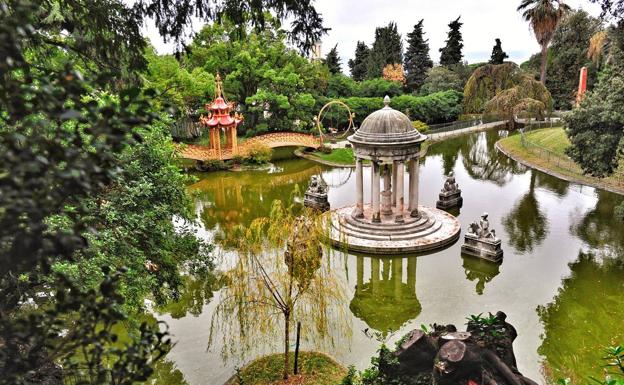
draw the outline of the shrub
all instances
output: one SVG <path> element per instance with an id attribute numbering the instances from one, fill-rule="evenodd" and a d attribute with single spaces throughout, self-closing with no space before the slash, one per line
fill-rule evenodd
<path id="1" fill-rule="evenodd" d="M 323 146 L 319 147 L 318 151 L 324 154 L 331 154 L 332 152 L 332 148 L 328 146 Z"/>
<path id="2" fill-rule="evenodd" d="M 364 97 L 378 97 L 382 98 L 387 95 L 391 97 L 403 94 L 402 88 L 402 84 L 400 82 L 388 80 L 381 78 L 372 79 L 363 81 L 359 83 L 359 90 L 358 95 Z"/>
<path id="3" fill-rule="evenodd" d="M 429 126 L 425 123 L 419 120 L 414 120 L 416 121 L 412 121 L 412 126 L 417 130 L 422 133 L 427 132 L 429 128 Z"/>
<path id="4" fill-rule="evenodd" d="M 244 155 L 243 162 L 246 164 L 255 165 L 259 165 L 267 163 L 270 161 L 272 154 L 272 149 L 266 145 L 258 142 L 256 143 L 250 144 L 247 148 L 246 154 Z"/>

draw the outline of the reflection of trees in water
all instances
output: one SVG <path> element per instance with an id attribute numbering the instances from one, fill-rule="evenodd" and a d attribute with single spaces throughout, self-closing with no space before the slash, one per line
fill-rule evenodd
<path id="1" fill-rule="evenodd" d="M 385 335 L 390 332 L 397 330 L 408 321 L 417 317 L 422 310 L 416 294 L 416 271 L 417 261 L 416 257 L 400 258 L 385 258 L 357 256 L 357 284 L 355 294 L 350 306 L 352 313 L 367 324 L 370 328 L 378 331 Z M 370 264 L 371 275 L 369 280 L 365 282 L 364 271 L 365 263 Z M 407 272 L 405 282 L 403 278 L 404 267 Z"/>
<path id="2" fill-rule="evenodd" d="M 501 187 L 510 181 L 513 174 L 520 174 L 526 172 L 527 168 L 519 163 L 516 162 L 496 150 L 495 145 L 500 136 L 498 131 L 488 131 L 477 134 L 466 136 L 465 142 L 460 151 L 462 155 L 464 167 L 469 175 L 474 179 L 492 181 Z"/>
<path id="3" fill-rule="evenodd" d="M 147 383 L 151 385 L 188 385 L 188 383 L 185 379 L 181 371 L 177 369 L 174 363 L 165 359 L 156 361 L 153 367 L 154 371 L 153 375 Z"/>
<path id="4" fill-rule="evenodd" d="M 569 182 L 549 175 L 544 173 L 533 170 L 532 172 L 536 174 L 536 186 L 543 188 L 554 193 L 559 197 L 564 197 L 568 192 Z"/>
<path id="5" fill-rule="evenodd" d="M 207 273 L 199 276 L 188 275 L 183 277 L 183 284 L 177 301 L 169 303 L 157 309 L 160 314 L 169 313 L 173 319 L 179 319 L 185 317 L 189 313 L 194 316 L 199 316 L 202 312 L 203 306 L 208 304 L 213 297 L 214 291 L 218 290 L 216 277 L 211 273 Z"/>
<path id="6" fill-rule="evenodd" d="M 612 248 L 624 254 L 624 224 L 613 215 L 615 207 L 624 199 L 616 194 L 601 190 L 596 190 L 598 200 L 594 209 L 590 211 L 579 221 L 571 225 L 571 232 L 586 242 L 593 248 Z"/>
<path id="7" fill-rule="evenodd" d="M 495 263 L 470 256 L 462 256 L 463 263 L 463 267 L 465 271 L 466 278 L 470 281 L 476 281 L 476 285 L 475 289 L 478 295 L 482 295 L 484 291 L 486 283 L 492 281 L 500 272 L 500 267 L 501 263 Z"/>
<path id="8" fill-rule="evenodd" d="M 194 197 L 196 208 L 205 227 L 210 230 L 219 229 L 215 240 L 222 241 L 227 241 L 236 226 L 240 225 L 247 226 L 256 218 L 269 215 L 272 202 L 290 196 L 296 186 L 300 191 L 304 192 L 311 175 L 319 175 L 322 171 L 321 167 L 313 163 L 305 161 L 283 162 L 283 171 L 269 174 L 261 171 L 237 172 L 218 172 L 207 174 L 204 179 L 190 186 L 189 191 Z"/>
<path id="9" fill-rule="evenodd" d="M 427 151 L 427 156 L 431 156 L 440 155 L 442 158 L 444 175 L 448 175 L 453 169 L 459 156 L 460 150 L 465 143 L 464 137 L 458 137 L 458 138 L 446 140 L 444 141 L 432 144 Z"/>
<path id="10" fill-rule="evenodd" d="M 535 197 L 536 171 L 531 171 L 530 187 L 528 192 L 519 201 L 512 209 L 508 215 L 503 218 L 502 222 L 505 230 L 508 234 L 510 244 L 520 253 L 530 252 L 544 240 L 548 232 L 548 220 L 544 213 L 540 210 L 539 203 Z"/>
<path id="11" fill-rule="evenodd" d="M 553 302 L 537 309 L 544 328 L 543 340 L 538 352 L 545 357 L 544 367 L 553 379 L 570 377 L 574 383 L 587 383 L 590 376 L 601 378 L 603 373 L 602 363 L 603 351 L 605 347 L 624 342 L 624 329 L 621 324 L 624 317 L 624 297 L 622 293 L 624 289 L 624 253 L 613 254 L 600 260 L 594 255 L 580 253 L 576 262 L 570 264 L 571 275 L 564 279 L 556 297 Z"/>

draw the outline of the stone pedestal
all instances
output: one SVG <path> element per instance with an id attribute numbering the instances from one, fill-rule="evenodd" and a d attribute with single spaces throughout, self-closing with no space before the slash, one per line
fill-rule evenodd
<path id="1" fill-rule="evenodd" d="M 461 248 L 461 252 L 464 254 L 480 258 L 493 262 L 498 262 L 502 260 L 503 256 L 503 251 L 501 247 L 501 240 L 492 238 L 481 238 L 475 234 L 467 233 L 465 236 L 465 242 Z"/>
<path id="2" fill-rule="evenodd" d="M 390 215 L 393 213 L 392 206 L 392 192 L 388 190 L 386 191 L 381 192 L 381 210 L 382 214 L 386 215 Z"/>
<path id="3" fill-rule="evenodd" d="M 322 211 L 328 211 L 330 208 L 330 203 L 329 205 L 327 194 L 318 193 L 312 192 L 306 192 L 304 196 L 304 205 L 311 208 Z"/>
<path id="4" fill-rule="evenodd" d="M 459 190 L 453 191 L 444 191 L 439 193 L 439 199 L 436 203 L 436 207 L 439 209 L 446 210 L 455 207 L 461 207 L 463 203 L 463 199 L 461 196 L 461 190 L 457 189 Z"/>

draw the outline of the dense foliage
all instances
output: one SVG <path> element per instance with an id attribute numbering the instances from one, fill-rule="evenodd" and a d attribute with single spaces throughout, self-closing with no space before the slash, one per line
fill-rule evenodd
<path id="1" fill-rule="evenodd" d="M 565 119 L 568 134 L 573 146 L 568 150 L 568 154 L 580 165 L 586 173 L 601 177 L 611 175 L 618 166 L 619 161 L 624 154 L 624 77 L 621 66 L 613 65 L 601 72 L 597 86 L 592 91 L 588 92 L 578 108 L 574 109 Z"/>
<path id="2" fill-rule="evenodd" d="M 425 95 L 448 90 L 462 91 L 465 83 L 457 72 L 444 66 L 437 66 L 429 70 L 420 91 L 420 94 Z"/>
<path id="3" fill-rule="evenodd" d="M 340 56 L 339 58 L 337 47 L 337 43 L 328 53 L 325 59 L 325 63 L 328 69 L 331 74 L 338 74 L 342 72 L 341 65 L 340 60 L 341 62 Z"/>
<path id="4" fill-rule="evenodd" d="M 362 41 L 358 41 L 355 49 L 354 59 L 350 59 L 348 63 L 350 70 L 351 78 L 356 81 L 361 81 L 366 78 L 367 70 L 368 59 L 370 50 L 366 44 Z"/>
<path id="5" fill-rule="evenodd" d="M 598 69 L 588 57 L 588 51 L 590 39 L 601 30 L 601 22 L 581 9 L 567 15 L 565 19 L 560 22 L 552 40 L 549 52 L 546 86 L 552 94 L 556 109 L 570 110 L 575 102 L 578 85 L 579 72 L 582 67 L 588 67 L 588 89 L 592 88 L 597 78 Z"/>
<path id="6" fill-rule="evenodd" d="M 463 53 L 462 54 L 463 45 L 463 39 L 461 31 L 461 27 L 463 24 L 460 20 L 461 16 L 448 24 L 449 30 L 446 42 L 446 45 L 439 50 L 441 54 L 440 59 L 440 64 L 443 66 L 448 66 L 462 63 Z"/>
<path id="7" fill-rule="evenodd" d="M 390 22 L 387 26 L 381 27 L 377 27 L 375 31 L 375 39 L 368 55 L 367 64 L 367 79 L 377 78 L 381 77 L 383 68 L 389 64 L 399 64 L 403 62 L 403 49 L 402 38 L 398 31 L 397 26 L 395 22 Z"/>
<path id="8" fill-rule="evenodd" d="M 424 39 L 423 24 L 424 20 L 421 19 L 414 27 L 413 31 L 408 34 L 407 47 L 404 59 L 404 67 L 406 74 L 406 84 L 405 88 L 410 92 L 418 92 L 424 83 L 427 76 L 427 72 L 433 67 L 433 61 L 430 59 L 428 39 Z"/>

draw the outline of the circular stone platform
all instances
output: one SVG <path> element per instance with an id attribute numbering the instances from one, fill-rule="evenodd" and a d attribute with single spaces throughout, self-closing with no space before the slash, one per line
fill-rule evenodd
<path id="1" fill-rule="evenodd" d="M 444 211 L 424 206 L 418 206 L 418 210 L 421 216 L 417 218 L 411 218 L 408 211 L 404 212 L 405 223 L 395 223 L 395 214 L 387 215 L 382 214 L 380 223 L 373 223 L 365 218 L 370 218 L 371 205 L 364 205 L 364 218 L 354 218 L 351 214 L 356 206 L 348 206 L 330 212 L 331 221 L 330 237 L 333 245 L 339 247 L 345 247 L 351 251 L 378 254 L 400 254 L 426 251 L 441 248 L 454 242 L 459 238 L 461 227 L 460 222 L 452 215 Z"/>

